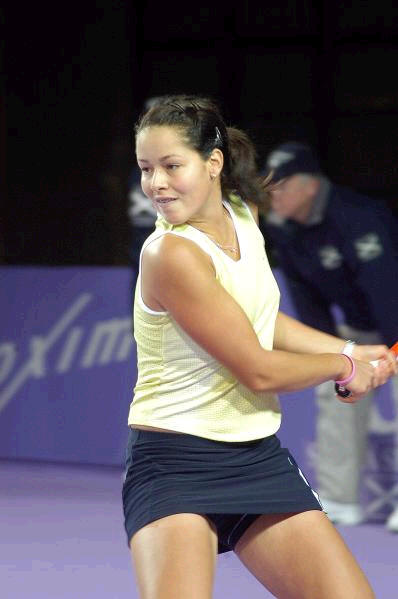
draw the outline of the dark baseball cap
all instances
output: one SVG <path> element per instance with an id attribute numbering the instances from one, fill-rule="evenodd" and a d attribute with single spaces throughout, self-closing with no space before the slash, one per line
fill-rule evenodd
<path id="1" fill-rule="evenodd" d="M 320 173 L 321 169 L 317 158 L 312 150 L 308 145 L 298 142 L 287 142 L 278 146 L 271 151 L 266 160 L 265 174 L 268 175 L 272 170 L 273 174 L 272 181 L 275 182 L 299 173 L 315 174 Z"/>

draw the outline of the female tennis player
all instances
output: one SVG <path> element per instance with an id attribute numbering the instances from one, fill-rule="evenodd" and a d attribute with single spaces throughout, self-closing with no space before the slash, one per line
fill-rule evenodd
<path id="1" fill-rule="evenodd" d="M 282 421 L 277 392 L 297 391 L 333 379 L 352 393 L 335 401 L 359 402 L 362 394 L 383 383 L 397 370 L 393 354 L 384 346 L 355 346 L 353 358 L 341 353 L 346 341 L 309 328 L 279 311 L 280 294 L 265 254 L 263 238 L 257 226 L 257 211 L 267 195 L 256 174 L 254 146 L 243 132 L 226 126 L 218 108 L 207 98 L 177 96 L 163 99 L 142 116 L 136 128 L 136 155 L 142 174 L 142 189 L 159 213 L 155 231 L 144 243 L 135 297 L 134 326 L 138 358 L 138 377 L 129 417 L 130 432 L 123 497 L 126 529 L 141 598 L 146 599 L 210 599 L 217 553 L 233 550 L 241 561 L 276 598 L 367 599 L 375 597 L 364 574 L 323 509 L 317 494 L 311 487 L 288 450 L 282 447 L 276 435 Z M 380 360 L 376 369 L 368 361 Z"/>

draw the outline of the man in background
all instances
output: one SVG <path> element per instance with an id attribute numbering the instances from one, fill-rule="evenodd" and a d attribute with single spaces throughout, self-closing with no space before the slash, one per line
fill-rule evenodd
<path id="1" fill-rule="evenodd" d="M 263 228 L 266 239 L 270 240 L 277 263 L 285 275 L 292 300 L 300 320 L 311 326 L 347 339 L 348 347 L 354 350 L 353 342 L 369 344 L 384 343 L 390 346 L 398 340 L 398 227 L 395 218 L 382 203 L 335 184 L 322 173 L 317 158 L 309 146 L 296 142 L 281 144 L 269 154 L 266 164 L 267 173 L 273 172 L 270 210 L 263 221 Z M 336 401 L 334 385 L 329 382 L 316 387 L 317 406 L 316 443 L 316 474 L 320 496 L 326 512 L 335 523 L 354 525 L 360 523 L 364 517 L 359 498 L 361 469 L 365 462 L 371 402 L 371 395 L 354 405 Z M 387 529 L 398 532 L 398 500 L 386 523 Z M 394 379 L 393 388 L 395 408 L 398 412 L 398 382 Z"/>

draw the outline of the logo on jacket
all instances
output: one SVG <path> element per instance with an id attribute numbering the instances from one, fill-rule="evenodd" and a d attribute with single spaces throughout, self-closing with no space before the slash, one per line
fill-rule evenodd
<path id="1" fill-rule="evenodd" d="M 383 249 L 381 241 L 377 233 L 369 233 L 355 240 L 354 245 L 359 260 L 366 262 L 374 259 L 378 257 L 383 253 Z"/>
<path id="2" fill-rule="evenodd" d="M 323 267 L 328 270 L 332 270 L 340 267 L 343 261 L 343 256 L 336 247 L 328 245 L 323 247 L 319 249 L 319 255 L 320 261 Z"/>

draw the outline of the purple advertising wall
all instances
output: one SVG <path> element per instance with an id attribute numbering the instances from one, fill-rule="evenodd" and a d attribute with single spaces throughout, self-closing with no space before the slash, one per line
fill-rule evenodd
<path id="1" fill-rule="evenodd" d="M 75 267 L 58 268 L 2 267 L 0 273 L 0 458 L 12 458 L 117 465 L 122 465 L 127 431 L 127 416 L 136 377 L 136 357 L 131 328 L 131 292 L 132 274 L 129 268 Z M 384 518 L 394 503 L 398 504 L 398 463 L 397 452 L 398 418 L 397 391 L 394 403 L 391 385 L 386 385 L 379 392 L 373 406 L 369 437 L 369 460 L 363 479 L 364 501 L 372 518 Z M 289 447 L 312 483 L 317 486 L 313 473 L 315 416 L 316 412 L 313 390 L 297 393 L 281 394 L 284 415 L 280 435 L 282 442 Z M 294 316 L 295 312 L 286 289 L 282 274 L 275 270 L 282 296 L 281 309 Z"/>
<path id="2" fill-rule="evenodd" d="M 123 460 L 128 408 L 136 375 L 135 362 L 135 350 L 131 329 L 130 288 L 132 275 L 128 268 L 50 268 L 0 268 L 0 457 L 108 464 L 120 464 Z"/>

